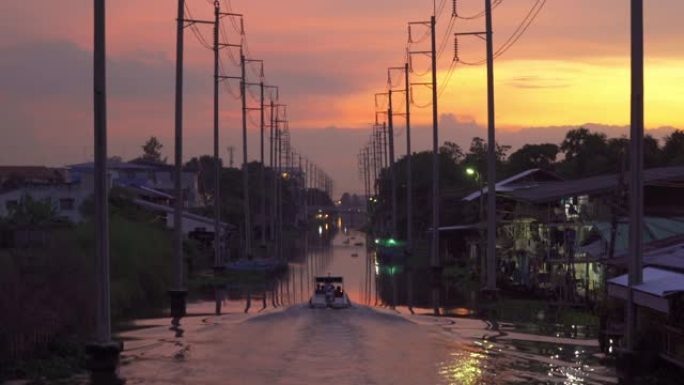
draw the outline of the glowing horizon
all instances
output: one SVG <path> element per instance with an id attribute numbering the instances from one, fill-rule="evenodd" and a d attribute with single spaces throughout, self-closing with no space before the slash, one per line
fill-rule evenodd
<path id="1" fill-rule="evenodd" d="M 386 91 L 387 68 L 404 64 L 408 21 L 427 20 L 432 12 L 432 1 L 397 0 L 390 5 L 360 0 L 331 4 L 308 0 L 269 3 L 232 0 L 232 10 L 244 14 L 250 54 L 265 61 L 266 82 L 280 86 L 281 101 L 287 104 L 291 129 L 306 129 L 295 145 L 306 153 L 328 146 L 324 154 L 336 153 L 335 163 L 327 157 L 314 160 L 346 173 L 343 184 L 356 184 L 354 166 L 356 148 L 337 154 L 330 128 L 351 131 L 367 130 L 375 119 L 374 93 Z M 589 122 L 607 126 L 629 125 L 629 5 L 619 0 L 548 2 L 524 36 L 495 63 L 497 128 L 503 133 L 534 127 L 573 127 Z M 0 12 L 11 16 L 0 27 L 0 97 L 3 122 L 14 134 L 1 145 L 4 163 L 62 164 L 88 157 L 92 134 L 90 91 L 92 30 L 92 5 L 84 0 L 65 0 L 58 3 L 1 2 Z M 108 2 L 109 120 L 112 153 L 133 157 L 144 138 L 154 135 L 162 139 L 170 152 L 173 121 L 173 77 L 175 54 L 175 7 L 165 0 L 131 1 Z M 684 35 L 677 18 L 684 12 L 684 3 L 670 0 L 646 4 L 645 114 L 647 128 L 684 127 L 678 108 L 684 103 L 684 53 L 679 51 Z M 212 52 L 199 43 L 190 29 L 185 29 L 185 131 L 188 142 L 186 156 L 210 152 Z M 454 116 L 458 123 L 479 126 L 486 124 L 485 67 L 457 65 L 439 101 L 440 118 Z M 514 31 L 536 0 L 502 3 L 494 11 L 495 43 L 497 47 Z M 221 95 L 221 147 L 240 143 L 239 102 L 224 91 Z M 447 31 L 450 1 L 438 20 L 438 46 L 444 46 L 438 68 L 438 85 L 444 85 L 454 48 Z M 478 38 L 458 40 L 463 61 L 477 61 L 484 56 L 484 46 Z M 212 8 L 206 1 L 187 0 L 195 18 L 212 18 Z M 431 124 L 430 110 L 413 107 L 412 120 L 415 126 Z M 482 19 L 456 21 L 454 31 L 482 30 Z M 482 7 L 480 0 L 460 1 L 462 15 L 476 14 Z M 256 128 L 250 119 L 250 159 L 255 159 Z M 430 102 L 428 89 L 415 91 L 416 105 Z M 225 23 L 226 37 L 232 42 L 240 40 L 232 25 Z M 222 55 L 228 73 L 238 73 L 227 54 Z M 205 37 L 211 36 L 210 26 L 197 26 Z M 426 62 L 415 61 L 416 72 L 424 72 Z M 38 149 L 34 153 L 21 150 L 26 147 Z"/>

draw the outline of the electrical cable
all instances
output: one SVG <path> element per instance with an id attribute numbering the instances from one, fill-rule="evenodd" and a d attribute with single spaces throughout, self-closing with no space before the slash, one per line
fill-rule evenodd
<path id="1" fill-rule="evenodd" d="M 539 14 L 546 3 L 546 0 L 537 0 L 537 1 L 530 10 L 525 18 L 507 41 L 495 52 L 494 57 L 499 57 L 514 45 L 522 36 L 527 30 Z"/>
<path id="2" fill-rule="evenodd" d="M 482 11 L 478 13 L 470 16 L 461 16 L 456 13 L 456 17 L 463 20 L 472 20 L 480 18 L 486 15 L 486 11 Z M 494 0 L 492 4 L 492 10 L 494 9 L 504 1 L 502 0 Z"/>
<path id="3" fill-rule="evenodd" d="M 189 26 L 191 31 L 195 37 L 201 45 L 208 49 L 213 50 L 212 44 L 209 43 L 207 39 L 203 36 L 201 32 L 194 23 L 190 23 Z M 194 19 L 194 18 L 190 9 L 186 1 L 184 4 L 186 12 L 190 20 Z"/>
<path id="4" fill-rule="evenodd" d="M 547 0 L 537 0 L 528 12 L 528 13 L 515 30 L 503 44 L 495 50 L 493 57 L 497 58 L 501 56 L 511 48 L 523 35 L 531 25 L 541 11 Z M 470 66 L 477 66 L 486 63 L 486 58 L 471 62 L 470 62 L 459 59 L 457 63 Z"/>

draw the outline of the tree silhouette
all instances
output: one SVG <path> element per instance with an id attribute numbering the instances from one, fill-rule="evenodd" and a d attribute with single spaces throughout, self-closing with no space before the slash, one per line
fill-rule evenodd
<path id="1" fill-rule="evenodd" d="M 529 169 L 538 168 L 546 170 L 552 170 L 558 154 L 560 150 L 558 145 L 549 143 L 543 144 L 527 144 L 522 147 L 510 155 L 508 161 L 507 174 L 512 175 L 522 172 Z"/>
<path id="2" fill-rule="evenodd" d="M 155 136 L 151 136 L 145 143 L 142 147 L 143 153 L 141 157 L 142 160 L 161 163 L 166 163 L 166 158 L 162 159 L 161 156 L 161 150 L 163 146 Z"/>

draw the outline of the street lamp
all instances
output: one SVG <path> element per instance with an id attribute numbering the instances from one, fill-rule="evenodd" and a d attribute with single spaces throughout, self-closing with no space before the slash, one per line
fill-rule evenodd
<path id="1" fill-rule="evenodd" d="M 483 228 L 482 224 L 484 216 L 484 186 L 483 181 L 479 172 L 475 168 L 471 167 L 467 167 L 465 171 L 468 176 L 474 177 L 479 184 L 480 195 L 479 198 L 479 218 L 478 225 L 481 241 L 478 248 L 478 252 L 481 262 L 481 272 L 480 276 L 482 285 L 485 283 L 485 257 L 483 252 L 484 236 Z"/>

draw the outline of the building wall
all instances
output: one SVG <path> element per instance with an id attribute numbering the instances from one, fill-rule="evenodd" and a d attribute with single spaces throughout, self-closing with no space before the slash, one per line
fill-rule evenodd
<path id="1" fill-rule="evenodd" d="M 152 188 L 166 193 L 172 195 L 174 194 L 174 173 L 172 168 L 166 165 L 158 167 L 150 166 L 144 166 L 127 163 L 122 163 L 108 166 L 108 172 L 114 185 L 128 185 L 132 184 Z M 184 201 L 184 206 L 192 208 L 200 206 L 200 200 L 198 188 L 198 178 L 197 173 L 189 171 L 183 171 L 181 178 L 181 183 L 183 191 Z M 90 165 L 73 167 L 70 171 L 74 182 L 79 182 L 87 178 L 92 178 L 93 169 Z"/>
<path id="2" fill-rule="evenodd" d="M 80 210 L 81 206 L 86 199 L 92 194 L 91 190 L 84 189 L 82 185 L 78 184 L 57 184 L 55 185 L 43 185 L 25 186 L 18 189 L 0 194 L 0 216 L 4 217 L 8 215 L 10 207 L 14 204 L 18 204 L 23 196 L 29 196 L 35 200 L 51 202 L 53 206 L 57 211 L 57 215 L 73 222 L 80 222 L 82 218 Z"/>

